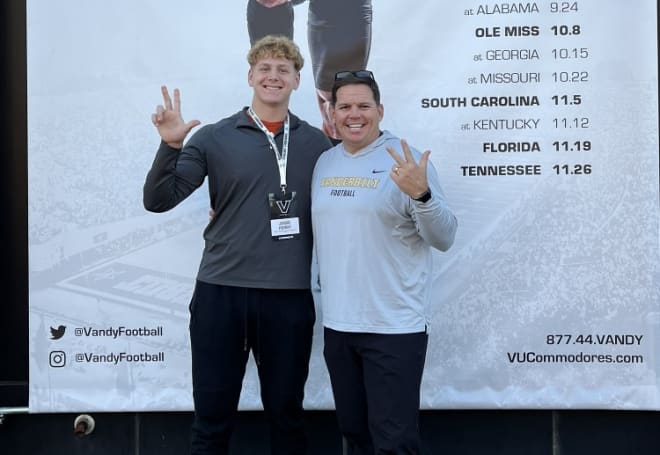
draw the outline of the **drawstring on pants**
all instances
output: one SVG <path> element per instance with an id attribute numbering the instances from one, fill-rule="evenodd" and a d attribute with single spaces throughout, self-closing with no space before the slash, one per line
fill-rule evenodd
<path id="1" fill-rule="evenodd" d="M 243 347 L 244 352 L 249 350 L 248 349 L 248 314 L 249 316 L 248 307 L 248 301 L 247 297 L 248 291 L 247 289 L 244 289 L 244 342 L 244 349 Z"/>
<path id="2" fill-rule="evenodd" d="M 260 364 L 260 317 L 261 309 L 261 299 L 259 298 L 256 303 L 256 332 L 255 330 L 256 343 L 252 348 L 256 365 Z M 245 288 L 244 311 L 244 346 L 243 348 L 244 352 L 249 350 L 249 316 L 250 316 L 248 296 L 248 290 Z"/>
<path id="3" fill-rule="evenodd" d="M 254 352 L 255 361 L 257 365 L 260 365 L 260 327 L 261 299 L 260 297 L 257 303 L 256 320 L 256 349 L 252 352 Z"/>

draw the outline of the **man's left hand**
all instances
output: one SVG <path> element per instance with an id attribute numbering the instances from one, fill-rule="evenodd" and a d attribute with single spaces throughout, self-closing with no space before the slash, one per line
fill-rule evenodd
<path id="1" fill-rule="evenodd" d="M 427 169 L 430 152 L 429 150 L 424 151 L 418 164 L 415 160 L 406 141 L 402 138 L 401 143 L 404 156 L 402 157 L 392 147 L 387 147 L 387 151 L 391 155 L 395 162 L 390 172 L 390 176 L 400 189 L 403 192 L 414 199 L 418 198 L 426 192 L 429 188 L 427 178 Z"/>

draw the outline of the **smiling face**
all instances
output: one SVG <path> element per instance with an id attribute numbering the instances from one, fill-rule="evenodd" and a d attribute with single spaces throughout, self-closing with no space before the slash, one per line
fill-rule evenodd
<path id="1" fill-rule="evenodd" d="M 248 73 L 248 83 L 254 89 L 253 103 L 256 109 L 260 106 L 270 108 L 288 108 L 289 99 L 292 91 L 298 88 L 300 79 L 300 73 L 295 68 L 293 62 L 283 58 L 265 57 L 256 62 L 250 69 Z"/>
<path id="2" fill-rule="evenodd" d="M 336 102 L 331 111 L 339 137 L 342 139 L 345 150 L 351 153 L 357 152 L 378 138 L 380 131 L 379 124 L 383 117 L 384 111 L 383 106 L 375 101 L 371 88 L 365 84 L 356 83 L 342 86 L 336 91 Z"/>

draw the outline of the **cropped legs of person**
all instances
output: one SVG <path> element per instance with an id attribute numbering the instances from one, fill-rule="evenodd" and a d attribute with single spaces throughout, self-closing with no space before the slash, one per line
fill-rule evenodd
<path id="1" fill-rule="evenodd" d="M 330 138 L 338 139 L 337 133 L 329 115 L 331 92 L 335 74 L 340 71 L 366 69 L 368 62 L 371 46 L 372 26 L 372 0 L 309 0 L 308 21 L 308 44 L 311 56 L 313 74 L 317 91 L 317 99 L 323 122 L 323 130 Z"/>
<path id="2" fill-rule="evenodd" d="M 419 420 L 420 389 L 427 345 L 427 333 L 419 333 L 390 335 L 386 334 L 356 333 L 340 332 L 324 328 L 324 355 L 330 376 L 339 426 L 348 446 L 348 455 L 381 455 L 420 454 Z"/>
<path id="3" fill-rule="evenodd" d="M 294 30 L 294 14 L 292 2 L 287 2 L 277 6 L 272 7 L 268 7 L 261 4 L 256 0 L 248 0 L 247 9 L 247 23 L 248 33 L 251 46 L 260 39 L 268 35 L 281 35 L 293 40 Z"/>
<path id="4" fill-rule="evenodd" d="M 276 455 L 301 455 L 306 453 L 306 438 L 304 432 L 302 402 L 311 349 L 312 332 L 315 316 L 310 293 L 306 290 L 264 290 L 215 285 L 197 281 L 190 307 L 191 316 L 190 327 L 195 415 L 192 430 L 191 451 L 193 455 L 225 455 L 229 453 L 230 438 L 235 424 L 242 383 L 250 349 L 256 359 L 262 393 L 262 400 L 271 430 L 271 454 Z"/>
<path id="5" fill-rule="evenodd" d="M 307 37 L 319 107 L 323 123 L 323 130 L 331 139 L 337 139 L 336 130 L 329 116 L 331 90 L 335 73 L 344 70 L 366 69 L 371 46 L 372 0 L 309 0 Z M 303 2 L 298 0 L 270 8 L 262 5 L 256 0 L 249 0 L 247 7 L 248 32 L 251 44 L 267 34 L 283 35 L 293 39 L 294 31 L 294 5 Z"/>

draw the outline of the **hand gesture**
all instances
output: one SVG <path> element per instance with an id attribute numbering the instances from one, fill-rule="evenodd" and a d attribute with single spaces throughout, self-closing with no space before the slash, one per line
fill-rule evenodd
<path id="1" fill-rule="evenodd" d="M 166 86 L 162 86 L 161 89 L 164 105 L 158 105 L 155 113 L 151 115 L 152 122 L 157 129 L 161 139 L 171 147 L 176 148 L 182 148 L 186 136 L 193 128 L 201 123 L 199 120 L 192 120 L 186 123 L 183 119 L 181 113 L 181 108 L 180 93 L 178 89 L 174 89 L 174 102 L 173 104 Z"/>
<path id="2" fill-rule="evenodd" d="M 390 176 L 400 189 L 403 192 L 414 199 L 419 197 L 429 189 L 427 178 L 427 169 L 430 152 L 429 150 L 424 151 L 420 159 L 419 163 L 416 163 L 414 158 L 406 141 L 402 139 L 401 144 L 404 155 L 402 158 L 392 147 L 387 147 L 387 151 L 391 155 L 395 162 L 390 173 Z"/>

